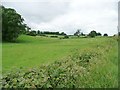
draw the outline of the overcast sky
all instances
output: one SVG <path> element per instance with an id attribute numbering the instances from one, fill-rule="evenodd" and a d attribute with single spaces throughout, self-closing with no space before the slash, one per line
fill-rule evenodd
<path id="1" fill-rule="evenodd" d="M 118 1 L 120 0 L 29 0 L 23 1 L 25 0 L 19 0 L 16 2 L 15 2 L 16 0 L 3 0 L 5 1 L 1 3 L 6 7 L 14 8 L 17 12 L 21 14 L 25 20 L 25 23 L 34 30 L 47 31 L 57 31 L 61 32 L 63 31 L 68 34 L 73 34 L 77 29 L 81 29 L 83 33 L 88 33 L 92 30 L 94 30 L 98 32 L 101 32 L 102 34 L 107 33 L 110 35 L 116 34 L 117 33 L 118 17 Z"/>

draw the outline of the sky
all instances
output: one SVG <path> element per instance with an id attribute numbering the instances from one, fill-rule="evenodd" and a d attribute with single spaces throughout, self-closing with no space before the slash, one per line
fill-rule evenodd
<path id="1" fill-rule="evenodd" d="M 22 17 L 26 20 L 24 21 L 32 30 L 49 31 L 55 31 L 64 32 L 68 34 L 74 34 L 78 28 L 82 30 L 80 31 L 86 34 L 87 34 L 91 31 L 94 30 L 103 34 L 106 33 L 108 33 L 108 35 L 113 35 L 117 33 L 118 19 L 118 1 L 120 0 L 17 0 L 17 3 L 16 0 L 4 0 L 3 2 L 2 0 L 2 5 L 9 8 L 14 8 L 18 13 L 22 15 Z"/>

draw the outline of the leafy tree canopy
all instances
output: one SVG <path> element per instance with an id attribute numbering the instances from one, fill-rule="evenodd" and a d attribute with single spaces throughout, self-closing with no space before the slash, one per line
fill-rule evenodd
<path id="1" fill-rule="evenodd" d="M 74 34 L 74 35 L 79 37 L 81 30 L 82 29 L 78 29 Z"/>
<path id="2" fill-rule="evenodd" d="M 97 36 L 97 32 L 93 30 L 93 32 L 92 30 L 89 34 L 90 37 L 94 37 Z"/>
<path id="3" fill-rule="evenodd" d="M 108 34 L 106 33 L 102 36 L 108 36 Z"/>
<path id="4" fill-rule="evenodd" d="M 25 31 L 27 26 L 25 26 L 27 25 L 23 23 L 24 20 L 21 15 L 17 13 L 14 9 L 8 8 L 4 8 L 6 7 L 2 6 L 2 40 L 5 41 L 15 41 L 20 34 L 24 31 Z"/>

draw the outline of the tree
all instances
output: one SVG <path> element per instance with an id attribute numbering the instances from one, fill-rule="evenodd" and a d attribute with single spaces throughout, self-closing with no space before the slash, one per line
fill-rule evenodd
<path id="1" fill-rule="evenodd" d="M 78 29 L 74 34 L 74 35 L 79 37 L 81 29 Z"/>
<path id="2" fill-rule="evenodd" d="M 62 32 L 61 31 L 60 35 L 66 35 L 66 33 Z"/>
<path id="3" fill-rule="evenodd" d="M 15 41 L 18 36 L 24 31 L 26 30 L 26 24 L 23 23 L 24 19 L 22 18 L 20 14 L 18 14 L 15 10 L 10 8 L 5 8 L 3 5 L 2 8 L 2 39 L 5 41 Z"/>
<path id="4" fill-rule="evenodd" d="M 35 36 L 37 35 L 36 32 L 36 31 L 29 31 L 29 34 L 26 35 Z"/>
<path id="5" fill-rule="evenodd" d="M 84 35 L 82 31 L 80 35 L 83 36 L 85 36 L 85 33 Z"/>
<path id="6" fill-rule="evenodd" d="M 31 29 L 30 27 L 26 26 L 26 29 L 25 34 L 28 35 Z"/>
<path id="7" fill-rule="evenodd" d="M 97 32 L 93 30 L 93 31 L 90 32 L 88 36 L 93 37 L 97 36 Z"/>
<path id="8" fill-rule="evenodd" d="M 108 36 L 108 34 L 106 33 L 102 36 Z"/>
<path id="9" fill-rule="evenodd" d="M 120 36 L 120 32 L 118 32 L 118 36 Z"/>
<path id="10" fill-rule="evenodd" d="M 0 6 L 0 44 L 2 41 L 2 10 Z"/>
<path id="11" fill-rule="evenodd" d="M 102 35 L 99 31 L 97 34 L 97 36 L 101 36 Z"/>
<path id="12" fill-rule="evenodd" d="M 42 34 L 41 33 L 38 29 L 37 34 L 38 35 Z"/>

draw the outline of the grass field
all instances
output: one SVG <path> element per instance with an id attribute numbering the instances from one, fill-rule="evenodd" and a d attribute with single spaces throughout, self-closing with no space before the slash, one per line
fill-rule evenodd
<path id="1" fill-rule="evenodd" d="M 37 67 L 43 64 L 52 64 L 53 62 L 63 60 L 71 55 L 77 55 L 78 52 L 82 54 L 85 53 L 90 52 L 95 53 L 100 52 L 100 54 L 98 58 L 94 58 L 90 63 L 90 68 L 91 72 L 89 76 L 87 76 L 88 80 L 85 81 L 87 82 L 81 83 L 85 85 L 82 87 L 117 87 L 118 71 L 118 47 L 117 40 L 114 38 L 110 37 L 106 37 L 86 38 L 77 38 L 63 39 L 55 38 L 41 37 L 39 36 L 35 37 L 22 35 L 22 36 L 19 37 L 16 43 L 3 43 L 2 48 L 2 61 L 3 75 L 11 70 L 15 71 L 14 70 L 17 68 L 21 68 L 26 69 L 30 68 Z M 85 83 L 90 83 L 90 85 L 86 85 Z M 108 75 L 106 76 L 104 78 L 104 75 Z M 107 79 L 106 83 L 105 79 Z M 98 80 L 98 82 L 96 81 L 94 80 Z M 109 83 L 107 86 L 107 83 L 108 82 Z M 84 80 L 85 79 L 81 80 L 84 81 Z M 108 86 L 111 85 L 113 86 Z M 97 74 L 96 72 L 97 70 Z M 98 83 L 99 81 L 99 85 Z"/>
<path id="2" fill-rule="evenodd" d="M 107 43 L 109 40 L 109 38 L 92 38 L 70 39 L 64 39 L 62 40 L 55 38 L 39 37 L 25 36 L 21 36 L 20 38 L 19 36 L 17 43 L 3 43 L 3 48 L 2 53 L 3 51 L 3 72 L 7 71 L 13 68 L 24 67 L 34 67 L 39 65 L 53 62 L 60 59 L 60 58 L 67 57 L 67 55 L 69 55 L 76 49 L 82 49 L 92 47 L 97 44 L 98 45 L 102 43 L 103 42 L 107 44 Z"/>
<path id="3" fill-rule="evenodd" d="M 90 42 L 85 42 L 82 44 L 79 43 L 79 39 L 74 40 L 70 39 L 72 40 L 65 40 L 55 39 L 43 37 L 39 37 L 21 36 L 22 37 L 18 38 L 18 43 L 3 43 L 3 72 L 6 71 L 10 70 L 11 68 L 20 67 L 32 67 L 42 64 L 50 63 L 54 61 L 59 59 L 60 58 L 64 57 L 70 54 L 73 49 L 77 48 L 81 48 L 85 45 L 83 44 L 86 44 Z"/>

